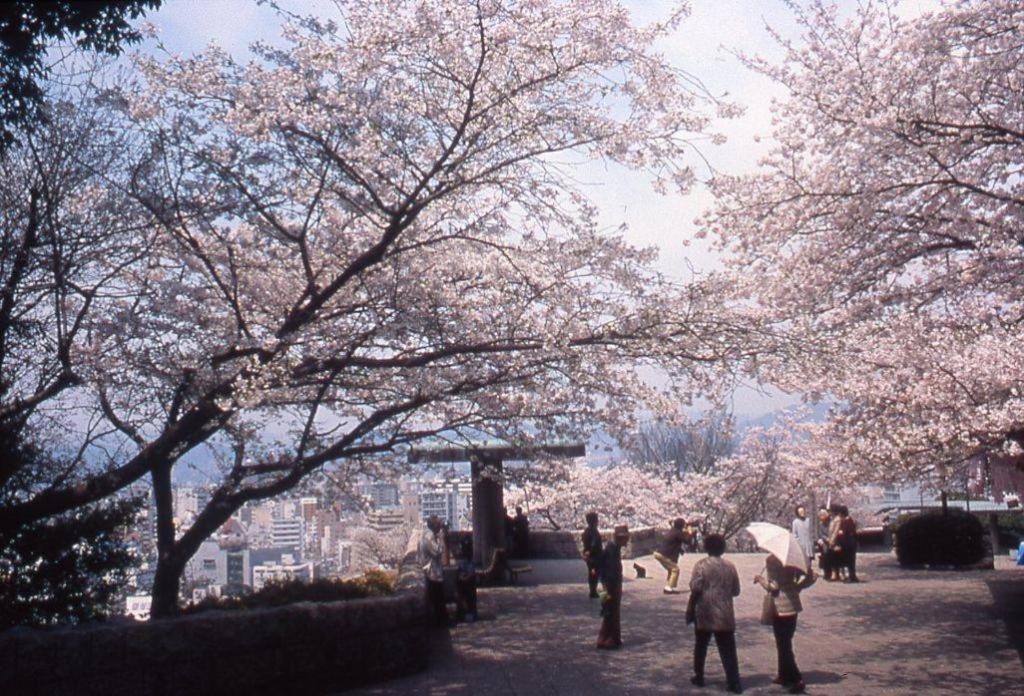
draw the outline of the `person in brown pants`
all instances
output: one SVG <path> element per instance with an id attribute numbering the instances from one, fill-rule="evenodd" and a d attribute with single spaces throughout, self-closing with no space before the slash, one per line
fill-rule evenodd
<path id="1" fill-rule="evenodd" d="M 680 572 L 678 563 L 682 548 L 686 540 L 686 535 L 684 528 L 686 523 L 683 518 L 676 518 L 658 549 L 654 554 L 654 557 L 668 573 L 664 593 L 669 594 L 678 594 L 677 586 Z"/>

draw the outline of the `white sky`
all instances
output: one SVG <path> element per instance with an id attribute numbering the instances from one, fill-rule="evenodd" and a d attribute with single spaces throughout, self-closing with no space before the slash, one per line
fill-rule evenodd
<path id="1" fill-rule="evenodd" d="M 715 129 L 725 134 L 728 142 L 720 146 L 707 145 L 701 152 L 718 172 L 742 173 L 756 169 L 758 159 L 769 147 L 771 98 L 782 96 L 780 90 L 766 79 L 744 68 L 732 54 L 734 50 L 778 60 L 782 54 L 765 28 L 767 23 L 786 37 L 798 38 L 799 32 L 792 13 L 783 0 L 691 0 L 692 14 L 660 46 L 672 63 L 701 79 L 710 91 L 746 107 L 743 117 L 716 122 Z M 720 262 L 704 243 L 693 239 L 696 219 L 710 206 L 710 195 L 699 185 L 685 196 L 655 194 L 645 176 L 621 170 L 591 167 L 586 170 L 586 187 L 602 211 L 602 222 L 614 229 L 625 222 L 627 238 L 636 245 L 660 247 L 662 270 L 673 275 L 686 275 L 690 266 L 699 271 L 713 270 Z M 160 41 L 173 53 L 195 53 L 213 42 L 239 58 L 247 56 L 249 45 L 256 40 L 273 41 L 279 32 L 280 19 L 273 9 L 252 0 L 165 0 L 163 7 L 145 18 L 158 28 Z M 796 402 L 796 398 L 741 389 L 734 398 L 734 410 L 738 416 L 755 416 Z M 640 23 L 664 17 L 674 4 L 673 0 L 626 0 Z M 302 14 L 319 13 L 332 17 L 336 10 L 327 0 L 279 0 L 284 9 Z M 902 0 L 899 13 L 909 17 L 936 8 L 940 0 Z M 693 160 L 699 177 L 704 180 L 710 171 L 697 159 Z M 857 0 L 837 0 L 842 9 L 855 10 Z M 143 44 L 143 51 L 153 50 L 153 41 Z"/>

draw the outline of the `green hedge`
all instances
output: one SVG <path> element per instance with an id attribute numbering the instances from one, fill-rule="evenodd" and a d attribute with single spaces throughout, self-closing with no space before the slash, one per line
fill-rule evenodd
<path id="1" fill-rule="evenodd" d="M 269 583 L 256 592 L 239 597 L 209 597 L 197 603 L 187 606 L 182 613 L 189 614 L 215 609 L 245 609 L 280 606 L 298 602 L 329 602 L 391 595 L 393 591 L 394 574 L 379 570 L 370 570 L 362 577 L 350 580 L 328 579 L 321 579 L 310 582 L 293 581 Z"/>
<path id="2" fill-rule="evenodd" d="M 897 532 L 897 558 L 900 564 L 906 566 L 969 566 L 981 561 L 987 553 L 984 527 L 978 518 L 971 514 L 960 510 L 950 510 L 945 514 L 940 512 L 920 514 L 908 518 L 899 525 Z"/>

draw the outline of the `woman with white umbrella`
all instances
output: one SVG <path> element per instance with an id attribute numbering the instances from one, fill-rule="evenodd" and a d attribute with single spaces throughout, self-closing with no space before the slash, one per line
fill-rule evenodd
<path id="1" fill-rule="evenodd" d="M 770 553 L 766 561 L 766 572 L 754 577 L 754 581 L 767 591 L 762 612 L 762 623 L 772 626 L 778 654 L 778 674 L 774 682 L 787 687 L 790 693 L 803 693 L 805 686 L 793 652 L 793 639 L 796 630 L 798 613 L 803 610 L 799 594 L 816 581 L 813 572 L 807 566 L 807 560 L 797 539 L 785 529 L 764 523 L 756 523 L 747 527 L 760 547 Z"/>

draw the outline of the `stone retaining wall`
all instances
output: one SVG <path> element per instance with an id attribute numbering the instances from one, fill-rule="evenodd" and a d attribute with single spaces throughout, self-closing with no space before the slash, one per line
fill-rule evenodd
<path id="1" fill-rule="evenodd" d="M 533 558 L 550 559 L 579 558 L 581 551 L 581 540 L 582 530 L 573 530 L 548 531 L 531 531 L 529 541 L 529 556 Z M 652 528 L 640 528 L 632 531 L 630 541 L 623 551 L 623 558 L 635 558 L 653 553 L 666 530 L 656 530 Z M 606 542 L 611 539 L 612 530 L 602 530 L 602 539 Z"/>
<path id="2" fill-rule="evenodd" d="M 0 633 L 0 695 L 15 696 L 35 694 L 165 696 L 208 694 L 322 694 L 425 669 L 427 661 L 427 623 L 423 575 L 412 551 L 403 563 L 394 596 L 326 603 L 300 603 L 277 608 L 210 612 L 143 623 L 120 622 L 54 629 L 19 628 Z"/>

